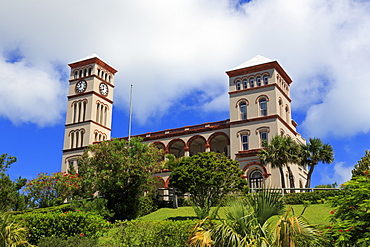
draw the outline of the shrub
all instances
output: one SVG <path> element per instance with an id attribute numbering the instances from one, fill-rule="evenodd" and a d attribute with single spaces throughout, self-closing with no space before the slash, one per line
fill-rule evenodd
<path id="1" fill-rule="evenodd" d="M 78 210 L 86 212 L 91 212 L 97 214 L 101 216 L 105 219 L 108 220 L 112 219 L 114 212 L 113 212 L 107 208 L 107 199 L 101 198 L 91 198 L 93 199 L 73 200 L 70 204 L 70 206 L 73 210 L 74 211 Z"/>
<path id="2" fill-rule="evenodd" d="M 151 193 L 148 193 L 148 194 L 139 198 L 139 217 L 146 215 L 157 210 L 158 208 L 158 204 L 156 200 L 155 195 Z"/>
<path id="3" fill-rule="evenodd" d="M 165 247 L 183 247 L 188 238 L 189 238 L 190 232 L 189 232 L 196 223 L 197 222 L 189 220 L 183 221 L 148 221 L 134 220 L 132 221 L 128 221 L 120 222 L 118 227 L 109 230 L 103 237 L 99 238 L 99 244 L 102 246 L 109 246 L 132 247 L 138 246 Z"/>
<path id="4" fill-rule="evenodd" d="M 57 212 L 37 213 L 27 213 L 15 216 L 20 220 L 24 220 L 26 226 L 29 230 L 29 236 L 28 241 L 32 244 L 37 244 L 42 237 L 55 237 L 66 238 L 74 236 L 85 236 L 91 238 L 98 238 L 105 230 L 111 226 L 111 224 L 98 215 L 92 213 L 88 213 L 80 211 L 71 211 L 62 213 L 55 211 Z"/>
<path id="5" fill-rule="evenodd" d="M 300 193 L 295 193 L 285 194 L 284 196 L 284 200 L 285 204 L 293 205 L 309 203 L 312 204 L 317 204 L 325 202 L 329 197 L 331 197 L 344 194 L 342 190 L 327 190 L 325 191 L 319 191 Z"/>
<path id="6" fill-rule="evenodd" d="M 75 237 L 71 237 L 66 239 L 58 237 L 48 237 L 42 238 L 39 242 L 37 246 L 40 247 L 58 247 L 62 246 L 65 247 L 92 247 L 97 246 L 97 239 L 93 239 L 82 236 L 77 236 Z"/>

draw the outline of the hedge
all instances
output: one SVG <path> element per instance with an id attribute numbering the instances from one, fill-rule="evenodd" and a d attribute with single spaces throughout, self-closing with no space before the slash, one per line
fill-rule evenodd
<path id="1" fill-rule="evenodd" d="M 103 232 L 110 228 L 112 225 L 100 216 L 92 213 L 79 211 L 68 211 L 64 212 L 53 211 L 45 213 L 32 212 L 14 216 L 18 219 L 24 221 L 24 225 L 28 228 L 30 234 L 28 240 L 31 244 L 37 244 L 41 238 L 48 237 L 55 237 L 66 238 L 74 236 L 85 236 L 89 238 L 97 238 L 103 234 Z"/>
<path id="2" fill-rule="evenodd" d="M 99 246 L 109 246 L 132 247 L 138 246 L 143 247 L 147 246 L 150 247 L 183 247 L 190 236 L 190 231 L 197 222 L 192 220 L 178 221 L 153 221 L 134 220 L 128 221 L 120 222 L 118 227 L 109 230 L 103 237 L 99 238 Z"/>
<path id="3" fill-rule="evenodd" d="M 323 203 L 330 197 L 332 197 L 343 194 L 343 190 L 325 190 L 323 191 L 306 192 L 302 193 L 293 193 L 285 194 L 284 196 L 284 200 L 285 204 L 293 205 L 309 203 L 312 204 L 316 204 Z"/>

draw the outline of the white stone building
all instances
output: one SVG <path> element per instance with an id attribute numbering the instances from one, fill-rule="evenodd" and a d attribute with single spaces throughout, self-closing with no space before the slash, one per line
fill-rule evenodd
<path id="1" fill-rule="evenodd" d="M 298 143 L 307 143 L 296 130 L 297 125 L 291 117 L 290 85 L 292 80 L 277 61 L 273 61 L 261 56 L 257 56 L 233 69 L 225 71 L 229 78 L 229 98 L 230 118 L 226 120 L 142 134 L 143 141 L 153 143 L 167 154 L 172 154 L 178 157 L 195 155 L 200 152 L 212 151 L 224 153 L 231 158 L 238 161 L 251 188 L 266 186 L 281 187 L 279 170 L 260 164 L 257 154 L 262 147 L 261 143 L 263 139 L 267 140 L 276 135 L 290 136 Z M 82 153 L 85 147 L 95 142 L 110 139 L 114 83 L 114 76 L 117 71 L 94 54 L 79 61 L 69 64 L 71 69 L 70 78 L 62 166 L 62 171 L 67 171 L 70 165 L 76 165 L 77 159 Z M 290 167 L 292 171 L 294 187 L 303 188 L 306 182 L 307 170 L 292 163 Z M 168 187 L 170 171 L 157 174 L 162 180 L 160 187 Z M 289 186 L 288 170 L 284 168 L 286 176 L 286 185 Z"/>

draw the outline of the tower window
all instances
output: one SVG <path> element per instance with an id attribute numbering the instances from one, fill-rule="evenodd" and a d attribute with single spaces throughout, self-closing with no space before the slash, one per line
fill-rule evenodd
<path id="1" fill-rule="evenodd" d="M 254 78 L 251 78 L 249 81 L 250 87 L 253 88 L 254 86 Z"/>
<path id="2" fill-rule="evenodd" d="M 244 89 L 247 89 L 247 84 L 248 84 L 246 79 L 242 81 L 244 82 L 243 83 Z"/>
<path id="3" fill-rule="evenodd" d="M 266 75 L 263 77 L 264 85 L 268 85 L 268 76 Z"/>
<path id="4" fill-rule="evenodd" d="M 242 146 L 242 150 L 248 150 L 249 146 L 248 145 L 248 135 L 245 134 L 241 136 L 241 140 L 242 144 L 241 142 Z"/>
<path id="5" fill-rule="evenodd" d="M 263 116 L 267 116 L 267 102 L 265 98 L 263 98 L 259 100 L 260 110 L 260 115 Z"/>
<path id="6" fill-rule="evenodd" d="M 240 81 L 237 81 L 236 84 L 236 90 L 240 90 L 241 88 Z"/>
<path id="7" fill-rule="evenodd" d="M 245 101 L 241 102 L 239 105 L 240 115 L 240 119 L 242 120 L 246 120 L 247 118 L 247 105 Z"/>
<path id="8" fill-rule="evenodd" d="M 258 77 L 256 78 L 257 86 L 261 86 L 261 77 Z"/>

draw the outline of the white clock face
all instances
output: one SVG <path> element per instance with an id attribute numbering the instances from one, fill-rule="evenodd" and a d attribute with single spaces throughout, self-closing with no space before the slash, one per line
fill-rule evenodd
<path id="1" fill-rule="evenodd" d="M 101 94 L 105 96 L 108 95 L 108 88 L 107 84 L 103 83 L 101 83 L 99 87 L 100 91 Z"/>
<path id="2" fill-rule="evenodd" d="M 76 85 L 75 90 L 77 93 L 81 93 L 85 91 L 87 87 L 87 82 L 83 80 L 79 81 Z"/>

